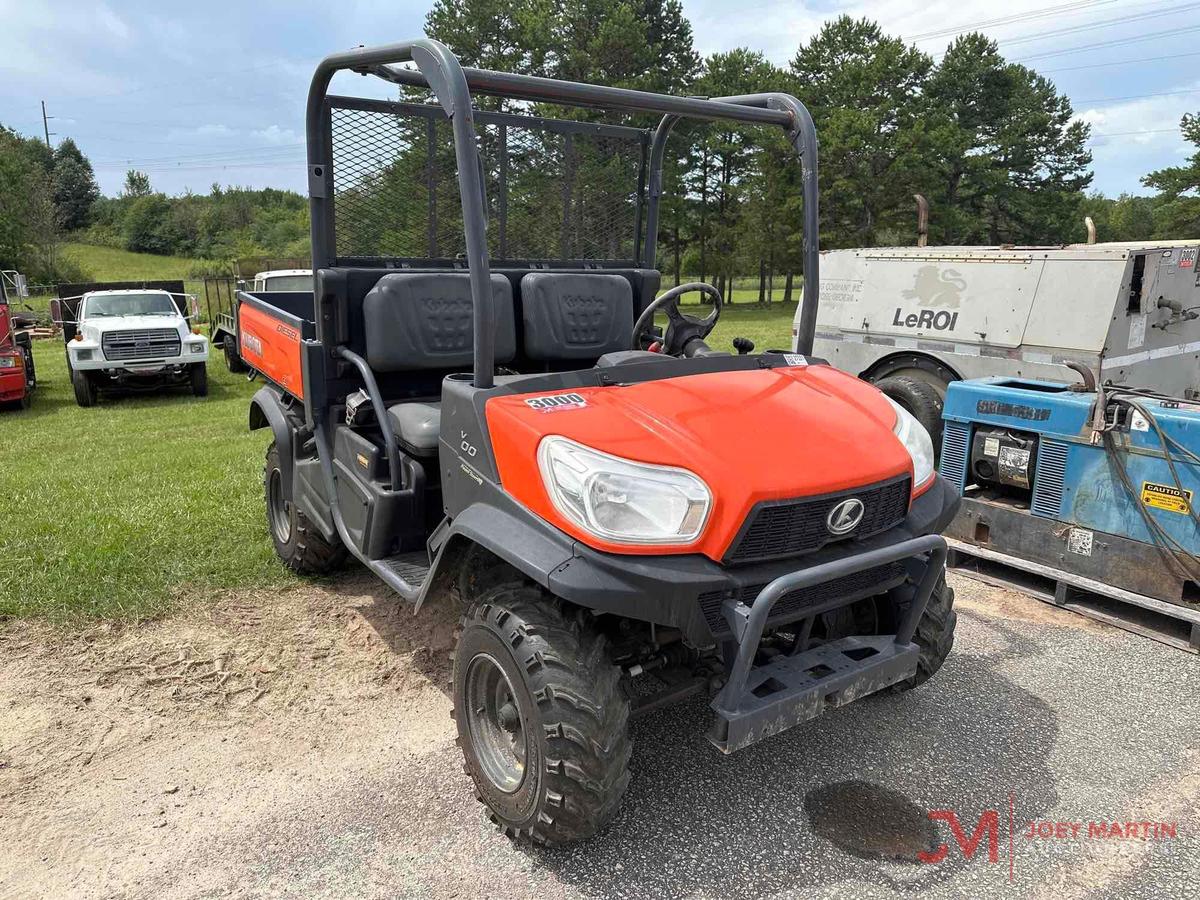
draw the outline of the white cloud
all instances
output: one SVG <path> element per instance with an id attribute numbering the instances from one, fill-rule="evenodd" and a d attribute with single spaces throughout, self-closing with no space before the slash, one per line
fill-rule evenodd
<path id="1" fill-rule="evenodd" d="M 1181 93 L 1173 96 L 1149 97 L 1119 102 L 1103 106 L 1089 108 L 1079 113 L 1076 118 L 1092 126 L 1094 148 L 1126 144 L 1155 145 L 1162 147 L 1175 147 L 1183 143 L 1178 128 L 1182 110 L 1189 108 Z M 1200 88 L 1200 81 L 1176 87 L 1171 91 L 1187 91 Z"/>
<path id="2" fill-rule="evenodd" d="M 168 131 L 166 137 L 166 141 L 179 141 L 196 138 L 210 138 L 231 137 L 237 135 L 238 131 L 222 123 L 206 123 L 194 127 L 184 128 L 173 128 Z"/>
<path id="3" fill-rule="evenodd" d="M 252 131 L 251 134 L 267 143 L 278 145 L 296 144 L 301 141 L 300 135 L 292 129 L 283 127 L 273 124 L 266 128 Z"/>
<path id="4" fill-rule="evenodd" d="M 683 8 L 693 23 L 697 47 L 703 54 L 746 45 L 761 50 L 778 65 L 788 62 L 800 45 L 816 33 L 824 22 L 843 14 L 878 22 L 886 34 L 909 37 L 937 30 L 956 28 L 1008 16 L 1044 10 L 1044 0 L 1009 0 L 1000 7 L 992 0 L 861 0 L 833 4 L 799 0 L 780 2 L 756 0 L 730 5 L 726 0 L 686 0 Z M 1092 9 L 1075 16 L 1060 15 L 1050 19 L 1035 19 L 987 30 L 997 40 L 1030 36 L 1050 28 L 1067 26 L 1106 17 L 1103 12 Z M 1040 52 L 1053 47 L 1054 41 L 1032 41 L 1014 46 L 1011 57 Z M 953 34 L 919 41 L 919 48 L 936 56 L 951 42 Z M 1114 14 L 1120 6 L 1113 0 Z"/>

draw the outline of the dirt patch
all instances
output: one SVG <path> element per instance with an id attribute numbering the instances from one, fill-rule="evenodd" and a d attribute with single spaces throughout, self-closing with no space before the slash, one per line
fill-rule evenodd
<path id="1" fill-rule="evenodd" d="M 69 860 L 77 873 L 116 865 L 104 852 L 105 838 L 127 840 L 129 823 L 153 829 L 184 825 L 198 816 L 243 816 L 245 811 L 225 812 L 230 786 L 252 784 L 300 762 L 308 751 L 333 744 L 385 743 L 393 753 L 417 752 L 450 744 L 453 735 L 446 690 L 456 619 L 448 608 L 428 607 L 419 614 L 362 576 L 332 588 L 303 587 L 285 591 L 227 595 L 186 615 L 136 626 L 100 626 L 72 634 L 32 622 L 0 625 L 0 839 L 12 852 L 8 859 Z M 0 897 L 17 890 L 16 875 L 0 860 Z M 74 892 L 80 884 L 46 883 L 43 893 Z"/>
<path id="2" fill-rule="evenodd" d="M 955 605 L 992 619 L 1021 621 L 1033 624 L 1053 625 L 1114 635 L 1119 633 L 1119 629 L 1069 610 L 1060 609 L 1034 597 L 988 583 L 958 572 L 951 572 L 948 578 L 955 590 Z"/>

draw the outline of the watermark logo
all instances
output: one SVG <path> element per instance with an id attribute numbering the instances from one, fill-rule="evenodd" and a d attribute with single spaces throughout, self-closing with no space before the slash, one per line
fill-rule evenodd
<path id="1" fill-rule="evenodd" d="M 985 809 L 974 821 L 973 829 L 968 833 L 972 821 L 970 816 L 962 817 L 954 809 L 935 809 L 928 812 L 928 817 L 935 825 L 948 830 L 953 843 L 943 842 L 931 851 L 919 851 L 916 855 L 922 864 L 940 864 L 957 852 L 968 862 L 985 850 L 988 865 L 1007 861 L 1010 881 L 1014 878 L 1016 858 L 1020 844 L 1031 842 L 1132 841 L 1161 841 L 1177 839 L 1180 830 L 1178 823 L 1144 819 L 1130 820 L 1057 820 L 1041 819 L 1025 821 L 1017 825 L 1015 797 L 1010 794 L 1006 822 L 999 809 Z M 1007 859 L 1002 861 L 1001 846 L 1003 837 L 1007 837 Z"/>

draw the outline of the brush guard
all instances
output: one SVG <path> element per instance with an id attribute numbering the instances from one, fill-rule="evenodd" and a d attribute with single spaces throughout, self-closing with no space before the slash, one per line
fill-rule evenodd
<path id="1" fill-rule="evenodd" d="M 927 535 L 780 576 L 765 587 L 750 606 L 736 599 L 726 599 L 722 610 L 733 631 L 737 649 L 726 684 L 711 704 L 717 716 L 708 738 L 722 753 L 730 754 L 819 715 L 826 709 L 838 707 L 911 677 L 916 672 L 920 649 L 911 640 L 946 561 L 947 544 L 939 535 Z M 898 561 L 927 555 L 927 562 L 908 610 L 895 635 L 846 637 L 788 655 L 781 654 L 760 667 L 753 666 L 773 606 L 789 592 L 817 586 L 864 570 Z M 807 608 L 808 619 L 845 604 L 845 598 L 836 598 Z"/>

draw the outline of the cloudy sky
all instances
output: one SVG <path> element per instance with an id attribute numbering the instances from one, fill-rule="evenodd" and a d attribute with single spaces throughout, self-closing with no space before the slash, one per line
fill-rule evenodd
<path id="1" fill-rule="evenodd" d="M 314 63 L 325 53 L 351 46 L 400 40 L 420 33 L 428 2 L 293 0 L 180 2 L 176 0 L 0 0 L 0 122 L 32 136 L 43 133 L 39 100 L 46 100 L 53 140 L 72 136 L 92 159 L 103 191 L 115 194 L 130 166 L 149 172 L 155 187 L 168 192 L 206 191 L 211 183 L 303 188 L 303 101 Z M 1200 3 L 1181 0 L 912 0 L 738 0 L 684 0 L 702 53 L 749 45 L 781 64 L 827 19 L 842 13 L 870 17 L 936 56 L 959 30 L 982 30 L 1000 42 L 1002 53 L 1046 73 L 1071 99 L 1078 114 L 1093 124 L 1094 186 L 1108 194 L 1142 191 L 1138 178 L 1147 171 L 1182 161 L 1189 151 L 1176 130 L 1182 112 L 1200 109 L 1200 79 L 1197 74 Z M 343 90 L 384 96 L 373 80 L 343 75 Z"/>

